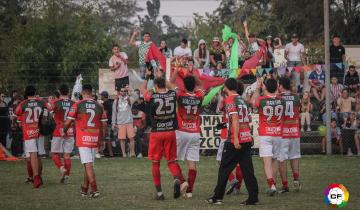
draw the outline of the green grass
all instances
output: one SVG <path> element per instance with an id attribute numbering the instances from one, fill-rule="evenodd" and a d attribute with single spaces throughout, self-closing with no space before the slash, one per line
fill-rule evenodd
<path id="1" fill-rule="evenodd" d="M 246 198 L 244 186 L 242 189 L 242 194 L 238 196 L 226 196 L 222 206 L 214 206 L 206 204 L 204 200 L 210 196 L 215 186 L 218 167 L 214 157 L 202 157 L 198 167 L 198 174 L 193 198 L 174 200 L 172 196 L 172 180 L 167 170 L 165 162 L 162 162 L 162 184 L 166 198 L 165 202 L 153 200 L 154 192 L 151 175 L 151 162 L 145 159 L 125 159 L 117 158 L 96 160 L 95 170 L 99 189 L 101 193 L 101 197 L 97 199 L 84 199 L 79 196 L 79 189 L 82 179 L 83 169 L 79 160 L 74 160 L 73 164 L 71 182 L 66 185 L 59 184 L 58 172 L 50 159 L 44 160 L 44 173 L 43 177 L 45 185 L 39 189 L 33 189 L 31 185 L 24 184 L 25 174 L 25 165 L 23 161 L 15 162 L 0 162 L 0 209 L 27 209 L 84 209 L 88 210 L 93 209 L 205 209 L 241 209 L 238 204 Z M 242 208 L 253 209 L 304 209 L 308 210 L 317 209 L 328 209 L 323 200 L 323 190 L 331 183 L 342 183 L 347 187 L 350 193 L 349 205 L 344 209 L 359 209 L 360 201 L 360 157 L 322 156 L 304 156 L 301 162 L 301 177 L 303 190 L 298 193 L 292 191 L 285 195 L 279 195 L 270 198 L 265 195 L 266 184 L 261 162 L 257 156 L 253 158 L 257 177 L 260 188 L 260 199 L 261 205 Z M 182 166 L 185 176 L 188 171 Z"/>

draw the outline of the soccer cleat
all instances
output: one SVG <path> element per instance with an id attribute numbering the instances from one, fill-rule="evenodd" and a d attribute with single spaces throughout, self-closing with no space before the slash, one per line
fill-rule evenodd
<path id="1" fill-rule="evenodd" d="M 25 183 L 27 184 L 35 182 L 33 181 L 35 180 L 31 177 L 27 177 L 29 178 L 26 178 Z"/>
<path id="2" fill-rule="evenodd" d="M 81 185 L 80 190 L 81 188 L 80 193 L 81 197 L 83 197 L 84 198 L 88 196 L 88 188 L 83 188 Z"/>
<path id="3" fill-rule="evenodd" d="M 175 179 L 174 182 L 174 197 L 175 199 L 179 198 L 181 194 L 180 181 L 179 179 Z"/>
<path id="4" fill-rule="evenodd" d="M 193 196 L 194 195 L 190 192 L 188 193 L 186 193 L 185 196 L 187 198 L 192 198 Z"/>
<path id="5" fill-rule="evenodd" d="M 160 195 L 158 194 L 157 193 L 155 199 L 158 200 L 165 200 L 164 194 L 162 192 Z"/>
<path id="6" fill-rule="evenodd" d="M 277 191 L 275 187 L 271 187 L 273 188 L 270 188 L 266 191 L 267 195 L 271 197 L 275 195 Z"/>
<path id="7" fill-rule="evenodd" d="M 101 157 L 102 156 L 98 153 L 96 153 L 95 156 L 96 159 L 100 159 Z"/>
<path id="8" fill-rule="evenodd" d="M 289 192 L 289 187 L 284 187 L 286 188 L 283 188 L 277 193 L 282 194 Z"/>
<path id="9" fill-rule="evenodd" d="M 239 182 L 237 179 L 233 179 L 229 184 L 229 186 L 227 190 L 226 191 L 226 195 L 228 195 L 233 194 L 231 193 L 235 190 L 234 189 Z"/>
<path id="10" fill-rule="evenodd" d="M 257 205 L 259 201 L 258 200 L 254 201 L 250 201 L 246 200 L 242 202 L 241 201 L 240 206 L 253 205 Z"/>
<path id="11" fill-rule="evenodd" d="M 100 196 L 100 193 L 97 191 L 93 192 L 90 192 L 89 197 L 90 198 L 96 198 Z"/>
<path id="12" fill-rule="evenodd" d="M 295 191 L 298 192 L 301 190 L 301 185 L 299 180 L 294 180 L 293 183 Z"/>
<path id="13" fill-rule="evenodd" d="M 143 158 L 143 156 L 140 152 L 137 156 L 137 158 Z"/>
<path id="14" fill-rule="evenodd" d="M 65 184 L 67 184 L 69 180 L 69 176 L 66 175 L 64 176 L 60 179 L 60 183 Z"/>
<path id="15" fill-rule="evenodd" d="M 221 205 L 223 202 L 222 200 L 211 197 L 212 198 L 210 198 L 205 201 L 209 204 Z"/>
<path id="16" fill-rule="evenodd" d="M 180 190 L 182 195 L 185 196 L 186 193 L 189 186 L 188 182 L 184 181 L 186 182 L 183 182 L 180 186 Z"/>

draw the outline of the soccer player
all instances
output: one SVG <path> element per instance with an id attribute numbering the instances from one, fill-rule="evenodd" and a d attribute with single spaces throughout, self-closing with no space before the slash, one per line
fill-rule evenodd
<path id="1" fill-rule="evenodd" d="M 227 96 L 225 100 L 225 108 L 229 121 L 229 138 L 225 143 L 221 161 L 218 173 L 218 178 L 217 185 L 214 191 L 214 195 L 206 201 L 211 204 L 222 204 L 222 200 L 224 196 L 226 185 L 229 175 L 239 163 L 243 174 L 245 183 L 248 193 L 248 199 L 242 202 L 241 205 L 254 205 L 258 203 L 258 186 L 253 167 L 251 155 L 252 137 L 251 137 L 249 121 L 249 105 L 237 93 L 238 85 L 236 80 L 232 78 L 226 80 L 224 90 Z"/>
<path id="2" fill-rule="evenodd" d="M 42 172 L 42 165 L 41 158 L 38 157 L 39 145 L 39 139 L 44 137 L 40 136 L 38 125 L 39 117 L 43 110 L 47 109 L 46 103 L 40 99 L 35 96 L 36 90 L 34 86 L 27 86 L 25 90 L 25 94 L 27 98 L 20 103 L 17 107 L 15 111 L 16 116 L 18 121 L 21 126 L 23 135 L 24 145 L 24 151 L 27 157 L 27 161 L 28 181 L 33 183 L 34 188 L 39 188 L 43 184 L 41 176 Z"/>
<path id="3" fill-rule="evenodd" d="M 283 112 L 284 108 L 281 98 L 277 96 L 277 90 L 278 84 L 276 80 L 272 78 L 267 79 L 263 82 L 262 78 L 258 78 L 257 83 L 257 87 L 253 95 L 251 100 L 255 108 L 258 108 L 259 118 L 259 136 L 260 142 L 259 155 L 262 159 L 263 157 L 264 169 L 269 189 L 267 191 L 268 196 L 274 196 L 277 191 L 275 180 L 274 182 L 273 158 L 276 159 L 274 152 L 277 146 L 281 140 L 282 133 L 281 129 Z M 260 97 L 260 88 L 263 88 L 264 95 Z"/>
<path id="4" fill-rule="evenodd" d="M 179 198 L 181 194 L 185 195 L 188 185 L 188 184 L 184 179 L 180 167 L 176 161 L 177 150 L 176 145 L 176 136 L 175 131 L 177 128 L 176 105 L 176 91 L 166 89 L 166 80 L 162 77 L 155 78 L 154 83 L 155 90 L 146 90 L 148 79 L 151 72 L 147 70 L 146 75 L 146 79 L 142 85 L 141 90 L 144 95 L 144 99 L 149 103 L 150 109 L 150 120 L 152 129 L 150 135 L 148 153 L 148 159 L 152 161 L 152 171 L 153 181 L 157 192 L 156 197 L 157 200 L 164 200 L 165 198 L 161 188 L 160 171 L 160 162 L 163 155 L 167 161 L 169 170 L 174 178 L 174 198 Z"/>
<path id="5" fill-rule="evenodd" d="M 53 159 L 55 166 L 60 170 L 61 175 L 60 183 L 66 183 L 69 178 L 70 174 L 71 166 L 71 162 L 70 155 L 74 147 L 74 131 L 73 127 L 69 127 L 66 137 L 62 137 L 63 126 L 71 107 L 75 103 L 69 99 L 69 89 L 67 85 L 63 85 L 59 87 L 60 94 L 60 98 L 52 102 L 51 107 L 51 113 L 53 114 L 56 125 L 56 127 L 53 133 L 53 137 L 51 143 L 52 161 Z M 62 163 L 60 155 L 63 154 L 64 164 Z"/>
<path id="6" fill-rule="evenodd" d="M 102 140 L 106 134 L 106 130 L 107 124 L 106 125 L 107 118 L 106 114 L 102 106 L 92 98 L 92 85 L 84 84 L 82 90 L 82 94 L 83 100 L 78 101 L 73 104 L 67 116 L 67 120 L 64 125 L 63 136 L 67 136 L 66 135 L 73 122 L 75 122 L 76 134 L 76 145 L 79 149 L 80 157 L 81 162 L 84 166 L 85 171 L 84 176 L 83 183 L 81 187 L 81 196 L 85 198 L 88 194 L 88 189 L 90 184 L 91 190 L 89 197 L 94 198 L 100 196 L 97 186 L 95 178 L 95 174 L 93 168 L 93 164 L 95 160 L 96 149 L 97 149 L 99 145 L 102 145 Z M 99 136 L 102 134 L 104 136 Z"/>
<path id="7" fill-rule="evenodd" d="M 188 182 L 189 186 L 186 192 L 186 198 L 192 198 L 193 188 L 197 174 L 196 165 L 199 160 L 200 148 L 200 120 L 201 106 L 204 95 L 203 91 L 200 89 L 196 89 L 196 78 L 190 74 L 183 79 L 185 90 L 177 89 L 177 99 L 178 105 L 177 120 L 179 124 L 177 131 L 176 129 L 177 151 L 177 160 L 186 160 L 188 168 Z"/>
<path id="8" fill-rule="evenodd" d="M 287 161 L 289 158 L 291 166 L 293 175 L 293 184 L 296 191 L 300 191 L 299 170 L 299 160 L 301 156 L 300 147 L 300 139 L 299 116 L 299 111 L 301 106 L 299 96 L 290 92 L 291 84 L 289 78 L 279 78 L 279 92 L 285 106 L 282 123 L 282 139 L 279 150 L 279 154 L 278 158 L 279 164 L 280 174 L 282 181 L 283 186 L 279 192 L 284 193 L 289 192 L 288 182 L 287 177 Z"/>

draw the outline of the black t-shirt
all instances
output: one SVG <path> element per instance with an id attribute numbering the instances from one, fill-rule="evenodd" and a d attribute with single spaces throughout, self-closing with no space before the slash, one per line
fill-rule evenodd
<path id="1" fill-rule="evenodd" d="M 164 93 L 154 93 L 151 95 L 149 105 L 150 103 L 150 111 L 151 123 L 152 131 L 158 132 L 159 131 L 173 131 L 177 129 L 176 103 L 176 92 L 172 90 L 170 90 Z"/>
<path id="2" fill-rule="evenodd" d="M 341 63 L 343 62 L 342 57 L 344 54 L 345 56 L 345 48 L 341 45 L 337 46 L 331 45 L 330 48 L 330 63 Z"/>
<path id="3" fill-rule="evenodd" d="M 104 108 L 104 109 L 106 112 L 108 120 L 107 123 L 111 125 L 112 121 L 112 106 L 114 101 L 110 99 L 106 100 L 105 100 L 103 104 Z"/>

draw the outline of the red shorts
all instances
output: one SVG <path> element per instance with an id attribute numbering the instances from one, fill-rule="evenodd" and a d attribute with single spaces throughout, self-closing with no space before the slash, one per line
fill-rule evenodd
<path id="1" fill-rule="evenodd" d="M 175 131 L 167 131 L 165 132 L 154 132 L 150 133 L 149 143 L 148 154 L 148 159 L 151 160 L 156 161 L 160 161 L 164 155 L 167 161 L 172 161 L 176 160 L 177 150 L 176 136 Z"/>

